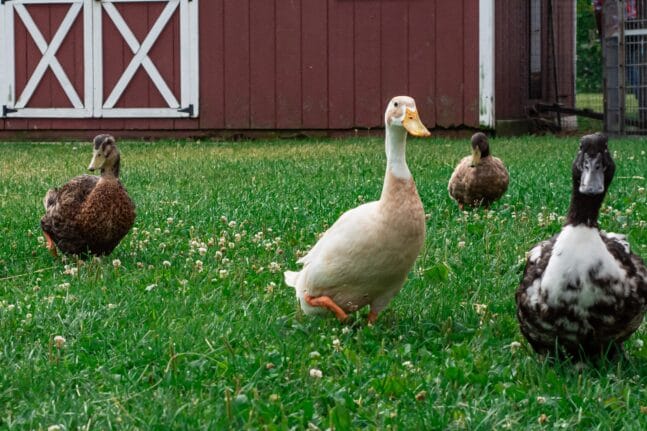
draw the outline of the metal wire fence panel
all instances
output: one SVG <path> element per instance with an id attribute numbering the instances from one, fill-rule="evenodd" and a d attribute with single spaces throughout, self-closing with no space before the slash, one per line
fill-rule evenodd
<path id="1" fill-rule="evenodd" d="M 604 4 L 604 45 L 605 67 L 605 127 L 608 132 L 622 134 L 647 134 L 647 0 L 607 0 Z"/>

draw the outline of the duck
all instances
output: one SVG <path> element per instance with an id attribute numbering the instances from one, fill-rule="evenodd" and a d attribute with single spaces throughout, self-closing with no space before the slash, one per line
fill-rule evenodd
<path id="1" fill-rule="evenodd" d="M 534 350 L 541 355 L 597 360 L 603 357 L 614 358 L 623 352 L 623 344 L 639 327 L 647 310 L 647 270 L 641 257 L 631 252 L 629 244 L 624 235 L 601 231 L 597 223 L 601 205 L 614 176 L 615 164 L 608 148 L 608 139 L 604 134 L 585 135 L 581 140 L 578 153 L 572 165 L 572 195 L 565 224 L 559 233 L 533 247 L 528 253 L 522 280 L 516 292 L 517 316 L 522 333 Z"/>
<path id="2" fill-rule="evenodd" d="M 384 114 L 385 128 L 386 171 L 380 200 L 366 203 L 345 212 L 321 237 L 306 255 L 297 261 L 303 268 L 299 271 L 286 271 L 284 275 L 285 283 L 294 288 L 302 310 L 307 315 L 333 314 L 339 321 L 345 321 L 349 314 L 369 304 L 368 322 L 373 324 L 380 313 L 403 286 L 410 271 L 423 245 L 426 233 L 424 209 L 413 178 L 406 161 L 406 142 L 407 134 L 420 137 L 430 136 L 430 133 L 421 121 L 413 98 L 406 96 L 398 96 L 391 99 Z"/>
<path id="3" fill-rule="evenodd" d="M 477 132 L 471 138 L 472 155 L 462 159 L 456 167 L 451 176 L 448 185 L 448 190 L 450 197 L 457 201 L 460 210 L 463 210 L 465 206 L 474 207 L 482 206 L 487 208 L 495 201 L 499 199 L 507 190 L 509 183 L 509 174 L 503 162 L 490 154 L 488 136 L 481 132 Z"/>
<path id="4" fill-rule="evenodd" d="M 41 220 L 41 227 L 49 250 L 54 257 L 58 256 L 57 249 L 65 254 L 76 255 L 90 254 L 98 256 L 110 254 L 132 227 L 136 218 L 135 205 L 120 180 L 120 154 L 113 136 L 102 133 L 93 139 L 93 154 L 88 171 L 100 170 L 100 176 L 83 174 L 72 179 L 61 187 L 48 190 L 43 201 L 45 213 Z"/>

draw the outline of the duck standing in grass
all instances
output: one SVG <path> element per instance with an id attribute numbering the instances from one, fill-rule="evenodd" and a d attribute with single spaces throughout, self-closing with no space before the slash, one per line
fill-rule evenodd
<path id="1" fill-rule="evenodd" d="M 608 353 L 609 358 L 622 351 L 622 344 L 639 326 L 647 309 L 647 270 L 641 258 L 631 252 L 628 244 L 623 235 L 601 232 L 598 227 L 598 214 L 605 195 L 614 175 L 615 165 L 608 149 L 606 135 L 596 134 L 583 137 L 578 154 L 572 166 L 573 191 L 566 223 L 559 234 L 537 245 L 529 252 L 523 279 L 516 293 L 517 315 L 523 334 L 537 353 L 547 354 L 564 351 L 573 357 L 597 358 Z"/>
<path id="2" fill-rule="evenodd" d="M 455 169 L 448 184 L 448 191 L 451 197 L 458 202 L 459 207 L 462 211 L 465 206 L 482 206 L 487 207 L 502 196 L 506 192 L 509 182 L 509 174 L 503 162 L 490 154 L 488 138 L 484 133 L 478 132 L 471 137 L 472 155 L 462 159 Z"/>
<path id="3" fill-rule="evenodd" d="M 74 178 L 60 188 L 50 189 L 44 199 L 46 213 L 41 220 L 41 226 L 50 251 L 55 257 L 57 248 L 67 254 L 83 254 L 88 252 L 98 256 L 110 254 L 132 227 L 135 219 L 135 207 L 127 192 L 119 180 L 120 166 L 120 155 L 113 137 L 109 135 L 99 135 L 94 138 L 93 157 L 88 169 L 92 171 L 99 168 L 101 176 L 83 175 Z"/>
<path id="4" fill-rule="evenodd" d="M 390 101 L 385 112 L 385 140 L 387 161 L 386 174 L 380 199 L 360 206 L 345 212 L 323 235 L 306 256 L 297 261 L 304 266 L 300 272 L 285 271 L 285 283 L 295 288 L 300 305 L 306 314 L 321 314 L 330 311 L 341 321 L 346 320 L 348 312 L 353 312 L 366 305 L 371 307 L 368 317 L 369 322 L 375 322 L 380 311 L 384 309 L 401 288 L 419 253 L 425 238 L 425 213 L 413 179 L 406 162 L 405 155 L 407 133 L 417 136 L 430 136 L 429 132 L 421 122 L 413 99 L 406 96 L 397 96 Z"/>

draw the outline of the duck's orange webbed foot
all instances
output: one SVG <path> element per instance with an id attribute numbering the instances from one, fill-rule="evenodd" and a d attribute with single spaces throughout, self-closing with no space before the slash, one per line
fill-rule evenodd
<path id="1" fill-rule="evenodd" d="M 344 321 L 349 317 L 330 297 L 326 296 L 312 297 L 306 293 L 304 296 L 305 301 L 311 306 L 316 307 L 322 307 L 326 308 L 332 312 L 340 322 Z"/>
<path id="2" fill-rule="evenodd" d="M 378 313 L 372 310 L 370 311 L 369 312 L 367 318 L 368 323 L 370 324 L 374 324 L 377 320 L 378 317 Z"/>
<path id="3" fill-rule="evenodd" d="M 58 255 L 56 247 L 51 237 L 47 232 L 43 231 L 43 234 L 46 240 L 47 246 L 48 249 L 52 256 L 56 258 Z"/>

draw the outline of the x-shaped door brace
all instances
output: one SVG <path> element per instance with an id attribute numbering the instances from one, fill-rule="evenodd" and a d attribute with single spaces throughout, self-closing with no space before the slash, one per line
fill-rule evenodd
<path id="1" fill-rule="evenodd" d="M 111 19 L 132 51 L 134 56 L 120 78 L 109 96 L 106 100 L 103 106 L 104 110 L 113 108 L 125 90 L 140 65 L 142 65 L 166 102 L 170 108 L 179 108 L 179 103 L 154 64 L 147 55 L 159 37 L 166 25 L 173 15 L 179 4 L 179 0 L 170 0 L 144 40 L 140 45 L 136 38 L 115 6 L 109 2 L 103 3 L 103 8 Z"/>
<path id="2" fill-rule="evenodd" d="M 67 96 L 74 107 L 82 110 L 84 106 L 68 77 L 56 57 L 56 53 L 62 44 L 83 6 L 83 3 L 73 3 L 50 43 L 49 46 L 24 5 L 18 3 L 14 5 L 14 9 L 20 17 L 29 33 L 32 37 L 39 50 L 43 55 L 32 75 L 15 105 L 15 108 L 24 108 L 33 95 L 48 67 L 51 68 L 54 74 L 61 84 Z"/>

